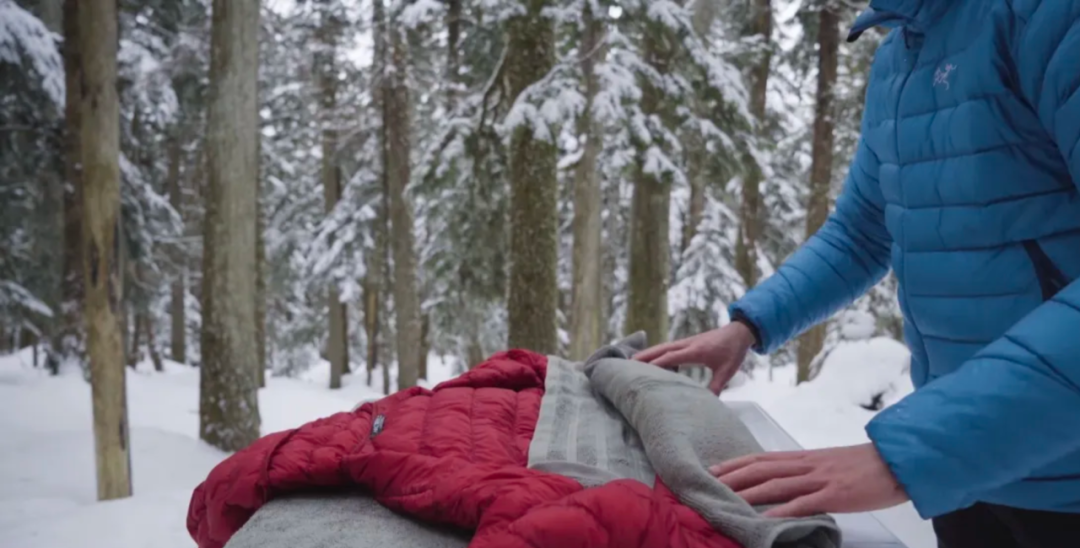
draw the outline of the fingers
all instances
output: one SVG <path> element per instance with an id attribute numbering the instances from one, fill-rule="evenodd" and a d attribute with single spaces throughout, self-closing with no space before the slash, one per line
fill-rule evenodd
<path id="1" fill-rule="evenodd" d="M 669 352 L 680 349 L 686 346 L 685 340 L 680 340 L 654 346 L 637 353 L 631 358 L 634 360 L 649 363 L 655 359 Z"/>
<path id="2" fill-rule="evenodd" d="M 736 492 L 740 492 L 757 486 L 766 484 L 773 480 L 802 476 L 812 471 L 812 467 L 803 462 L 795 461 L 775 461 L 773 462 L 763 462 L 741 468 L 719 477 L 720 481 Z"/>
<path id="3" fill-rule="evenodd" d="M 801 475 L 801 476 L 777 479 L 772 479 L 748 489 L 737 491 L 738 495 L 751 505 L 771 504 L 791 501 L 803 496 L 819 491 L 824 487 L 824 483 L 810 476 Z"/>
<path id="4" fill-rule="evenodd" d="M 695 356 L 695 352 L 693 348 L 684 348 L 666 353 L 661 356 L 651 360 L 652 364 L 663 368 L 672 369 L 684 364 L 692 362 Z"/>
<path id="5" fill-rule="evenodd" d="M 806 452 L 795 451 L 793 452 L 773 452 L 759 453 L 733 459 L 710 467 L 710 472 L 715 476 L 720 477 L 731 473 L 737 470 L 756 463 L 777 461 L 794 460 L 802 459 Z"/>
<path id="6" fill-rule="evenodd" d="M 830 497 L 826 491 L 819 491 L 813 493 L 807 494 L 777 507 L 769 510 L 764 513 L 765 516 L 771 518 L 801 518 L 826 513 L 826 509 L 829 505 Z"/>

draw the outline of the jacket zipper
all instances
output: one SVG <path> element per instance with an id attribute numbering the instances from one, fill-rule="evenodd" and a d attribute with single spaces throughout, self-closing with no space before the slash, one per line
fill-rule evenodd
<path id="1" fill-rule="evenodd" d="M 1033 265 L 1040 287 L 1044 301 L 1048 301 L 1064 288 L 1068 284 L 1068 280 L 1048 256 L 1035 239 L 1022 241 L 1024 248 Z"/>

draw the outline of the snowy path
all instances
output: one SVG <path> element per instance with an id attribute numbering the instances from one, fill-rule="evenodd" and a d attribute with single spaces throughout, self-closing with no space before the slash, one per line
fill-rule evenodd
<path id="1" fill-rule="evenodd" d="M 91 428 L 89 386 L 77 374 L 51 378 L 29 367 L 29 354 L 0 357 L 0 496 L 0 548 L 193 548 L 183 522 L 191 490 L 225 454 L 197 440 L 198 370 L 169 362 L 165 373 L 154 373 L 145 368 L 127 375 L 135 497 L 119 501 L 96 504 Z M 837 365 L 835 373 L 797 389 L 790 386 L 791 368 L 778 370 L 772 383 L 763 374 L 727 394 L 725 398 L 758 401 L 805 447 L 865 442 L 862 427 L 872 415 L 850 402 L 871 387 L 895 384 L 896 372 L 889 368 L 869 368 L 879 374 L 859 376 Z M 264 433 L 285 429 L 352 407 L 359 401 L 380 397 L 357 379 L 338 392 L 325 389 L 325 372 L 317 369 L 302 380 L 271 378 L 259 397 Z M 881 514 L 882 521 L 912 548 L 935 547 L 929 527 L 917 519 L 909 505 Z M 832 361 L 850 366 L 897 356 L 896 349 L 886 346 L 880 348 L 858 347 Z M 449 368 L 432 359 L 433 383 L 449 378 Z M 909 389 L 900 384 L 894 397 Z"/>

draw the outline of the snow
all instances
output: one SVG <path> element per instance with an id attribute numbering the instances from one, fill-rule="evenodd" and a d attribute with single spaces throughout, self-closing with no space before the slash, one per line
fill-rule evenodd
<path id="1" fill-rule="evenodd" d="M 226 454 L 198 441 L 198 369 L 166 361 L 164 373 L 156 373 L 147 362 L 127 374 L 134 496 L 125 500 L 96 503 L 89 387 L 77 371 L 64 371 L 57 378 L 31 366 L 32 352 L 28 349 L 0 359 L 0 457 L 0 548 L 192 548 L 184 523 L 190 492 Z M 756 401 L 806 448 L 866 443 L 863 428 L 875 413 L 861 407 L 882 392 L 885 405 L 894 402 L 912 390 L 907 374 L 908 353 L 900 343 L 882 337 L 843 342 L 827 356 L 820 375 L 812 382 L 795 387 L 793 366 L 774 369 L 771 383 L 767 371 L 759 370 L 723 395 L 723 399 Z M 329 364 L 320 360 L 299 378 L 270 377 L 259 395 L 263 434 L 290 428 L 380 397 L 382 392 L 366 387 L 362 370 L 344 378 L 342 390 L 328 390 Z M 877 514 L 911 548 L 935 547 L 930 527 L 918 519 L 910 505 Z M 453 377 L 454 361 L 430 356 L 428 387 Z M 382 370 L 372 372 L 376 388 L 381 386 Z"/>
<path id="2" fill-rule="evenodd" d="M 65 78 L 62 60 L 56 43 L 62 39 L 48 30 L 42 22 L 30 13 L 22 9 L 12 0 L 0 0 L 0 62 L 7 63 L 21 64 L 24 55 L 40 79 L 44 90 L 51 100 L 61 109 L 65 103 Z"/>

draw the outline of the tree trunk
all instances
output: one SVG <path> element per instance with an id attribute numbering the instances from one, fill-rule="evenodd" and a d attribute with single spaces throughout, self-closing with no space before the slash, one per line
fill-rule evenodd
<path id="1" fill-rule="evenodd" d="M 556 146 L 551 140 L 536 139 L 533 127 L 519 126 L 512 132 L 509 155 L 511 192 L 510 215 L 510 259 L 508 313 L 509 347 L 531 350 L 543 354 L 554 354 L 558 351 L 557 328 L 558 295 L 557 276 L 558 215 L 557 210 Z M 528 87 L 546 75 L 554 65 L 554 31 L 552 21 L 541 12 L 548 4 L 543 0 L 522 0 L 524 13 L 509 20 L 507 33 L 508 39 L 505 70 L 510 97 L 515 99 Z"/>
<path id="2" fill-rule="evenodd" d="M 58 374 L 60 362 L 77 356 L 82 350 L 82 311 L 83 289 L 81 248 L 82 242 L 82 169 L 80 140 L 82 52 L 79 45 L 79 0 L 65 0 L 63 20 L 64 42 L 63 50 L 66 88 L 64 149 L 65 161 L 65 188 L 63 198 L 63 264 L 62 268 L 60 324 L 54 335 L 49 363 L 53 374 Z"/>
<path id="3" fill-rule="evenodd" d="M 63 309 L 65 302 L 63 296 L 65 278 L 64 253 L 65 211 L 64 204 L 67 184 L 63 162 L 46 164 L 40 172 L 40 181 L 45 190 L 41 206 L 41 215 L 52 218 L 52 224 L 42 236 L 46 239 L 40 244 L 38 252 L 47 257 L 48 287 L 41 295 L 54 314 L 45 323 L 46 368 L 54 374 L 59 373 L 64 327 Z M 51 32 L 64 36 L 64 0 L 41 0 L 38 4 L 38 17 Z M 38 367 L 40 337 L 35 337 L 34 352 L 34 367 Z M 56 134 L 62 144 L 65 130 L 61 123 L 56 128 Z M 59 114 L 49 114 L 50 119 Z"/>
<path id="4" fill-rule="evenodd" d="M 163 372 L 164 368 L 160 352 L 158 350 L 155 338 L 153 323 L 153 317 L 149 314 L 145 314 L 143 317 L 145 324 L 143 330 L 145 334 L 147 342 L 147 350 L 153 365 L 156 372 Z"/>
<path id="5" fill-rule="evenodd" d="M 363 284 L 364 297 L 364 322 L 367 345 L 366 368 L 366 386 L 373 386 L 372 372 L 378 361 L 379 310 L 380 306 L 379 299 L 379 276 L 372 273 L 372 265 L 378 266 L 378 260 L 368 259 L 368 272 L 365 276 Z M 378 255 L 377 250 L 370 255 Z M 376 241 L 382 236 L 376 235 Z M 379 272 L 380 269 L 373 272 Z"/>
<path id="6" fill-rule="evenodd" d="M 743 158 L 747 169 L 743 179 L 742 200 L 740 211 L 740 229 L 736 245 L 736 268 L 748 289 L 757 284 L 759 275 L 757 247 L 759 243 L 762 229 L 760 187 L 763 176 L 761 168 L 749 153 Z M 772 23 L 771 0 L 753 0 L 751 19 L 750 35 L 761 41 L 763 50 L 757 62 L 751 69 L 750 113 L 755 117 L 759 133 L 765 121 L 767 88 L 771 59 L 771 39 Z"/>
<path id="7" fill-rule="evenodd" d="M 255 325 L 256 229 L 258 159 L 257 140 L 258 125 L 257 96 L 259 0 L 214 0 L 211 39 L 211 60 L 206 142 L 208 181 L 205 198 L 203 290 L 202 361 L 200 389 L 200 438 L 224 451 L 235 451 L 247 446 L 259 437 L 260 418 L 258 409 L 256 368 L 257 352 Z"/>
<path id="8" fill-rule="evenodd" d="M 705 164 L 708 153 L 705 148 L 703 140 L 692 134 L 686 139 L 687 169 L 687 176 L 690 189 L 689 203 L 685 221 L 683 225 L 680 253 L 685 253 L 696 235 L 704 214 L 705 197 L 707 178 L 705 171 Z"/>
<path id="9" fill-rule="evenodd" d="M 394 304 L 398 369 L 398 390 L 405 389 L 416 385 L 420 369 L 421 323 L 417 283 L 416 256 L 412 206 L 405 192 L 411 178 L 410 163 L 410 99 L 406 79 L 408 68 L 407 45 L 400 23 L 391 19 L 387 44 L 393 67 L 384 75 L 384 125 L 386 134 L 387 154 L 386 174 L 389 187 L 390 240 L 393 257 L 393 270 L 392 285 Z"/>
<path id="10" fill-rule="evenodd" d="M 129 351 L 126 357 L 128 366 L 133 369 L 137 368 L 138 363 L 140 356 L 140 345 L 142 337 L 142 330 L 144 323 L 144 315 L 141 309 L 139 309 L 139 305 L 132 305 L 133 310 L 128 313 L 133 319 L 131 323 L 131 338 L 129 342 Z"/>
<path id="11" fill-rule="evenodd" d="M 599 82 L 594 70 L 595 64 L 603 58 L 603 51 L 597 51 L 603 39 L 603 24 L 595 19 L 588 5 L 584 13 L 584 34 L 581 47 L 584 57 L 581 61 L 585 90 L 585 106 L 579 121 L 578 134 L 585 137 L 584 149 L 575 173 L 573 229 L 571 324 L 570 333 L 570 359 L 583 361 L 600 346 L 603 338 L 601 321 L 603 306 L 603 288 L 601 271 L 602 253 L 602 203 L 597 163 L 602 147 L 600 130 L 592 115 L 593 102 L 599 90 Z"/>
<path id="12" fill-rule="evenodd" d="M 428 314 L 422 314 L 421 321 L 421 325 L 419 359 L 419 378 L 428 380 L 428 356 L 430 352 L 430 318 Z"/>
<path id="13" fill-rule="evenodd" d="M 836 6 L 826 3 L 819 12 L 819 69 L 813 137 L 810 188 L 807 205 L 807 217 L 806 234 L 808 239 L 822 226 L 828 217 L 832 176 L 834 137 L 834 104 L 837 76 L 839 41 L 839 18 Z M 811 363 L 822 350 L 826 333 L 826 323 L 822 323 L 805 332 L 799 339 L 797 355 L 797 383 L 809 381 L 811 376 Z"/>
<path id="14" fill-rule="evenodd" d="M 448 4 L 446 16 L 447 40 L 446 82 L 447 88 L 446 98 L 448 111 L 452 112 L 456 106 L 459 92 L 459 62 L 460 54 L 458 50 L 461 32 L 462 0 L 448 0 Z"/>
<path id="15" fill-rule="evenodd" d="M 388 158 L 388 145 L 385 123 L 379 131 L 381 199 L 377 208 L 374 230 L 374 248 L 368 256 L 364 287 L 365 311 L 365 328 L 367 340 L 367 385 L 372 386 L 372 372 L 378 364 L 379 354 L 379 336 L 381 324 L 382 297 L 382 289 L 387 279 L 384 275 L 388 253 L 389 195 L 387 170 Z M 380 107 L 380 114 L 385 115 L 385 105 L 383 96 L 386 92 L 383 77 L 387 60 L 387 28 L 385 10 L 382 0 L 373 0 L 375 67 L 380 79 L 375 91 Z M 389 394 L 389 364 L 383 364 L 383 386 L 384 394 Z"/>
<path id="16" fill-rule="evenodd" d="M 479 365 L 484 361 L 485 355 L 483 347 L 481 343 L 477 337 L 474 335 L 470 337 L 467 349 L 467 354 L 468 368 L 471 369 Z"/>
<path id="17" fill-rule="evenodd" d="M 265 211 L 263 205 L 262 165 L 260 160 L 256 170 L 256 238 L 255 259 L 256 271 L 255 294 L 255 320 L 257 355 L 256 373 L 257 385 L 260 389 L 266 387 L 266 374 L 268 365 L 267 356 L 267 325 L 266 274 Z M 256 130 L 256 157 L 261 159 L 261 152 L 262 134 L 260 130 Z"/>
<path id="18" fill-rule="evenodd" d="M 266 283 L 265 232 L 265 218 L 261 202 L 257 197 L 256 204 L 257 209 L 256 216 L 256 257 L 255 320 L 257 353 L 256 375 L 258 388 L 266 387 L 267 354 L 267 346 Z M 257 184 L 261 194 L 261 180 Z"/>
<path id="19" fill-rule="evenodd" d="M 332 13 L 331 2 L 322 2 L 322 24 L 318 31 L 319 45 L 314 57 L 320 96 L 320 111 L 322 159 L 321 172 L 323 185 L 325 211 L 328 216 L 332 213 L 341 197 L 341 182 L 337 158 L 338 136 L 335 128 L 337 103 L 337 71 L 335 63 L 335 55 L 339 23 Z M 330 363 L 330 389 L 339 389 L 342 385 L 342 376 L 348 372 L 347 331 L 347 307 L 342 301 L 336 283 L 332 283 L 327 292 L 327 302 L 329 321 L 326 354 Z"/>
<path id="20" fill-rule="evenodd" d="M 639 151 L 633 171 L 634 183 L 631 210 L 629 274 L 625 332 L 645 331 L 650 345 L 667 340 L 669 319 L 667 301 L 670 255 L 669 224 L 671 180 L 646 171 L 644 164 L 645 148 L 650 143 L 638 143 Z M 666 27 L 654 22 L 650 26 L 644 45 L 645 62 L 661 74 L 667 74 L 670 69 L 673 38 Z M 643 79 L 641 106 L 644 115 L 658 117 L 670 128 L 674 127 L 673 114 L 661 90 L 656 88 L 649 79 Z"/>
<path id="21" fill-rule="evenodd" d="M 186 315 L 185 296 L 186 258 L 184 253 L 177 252 L 174 258 L 175 267 L 177 271 L 170 285 L 170 356 L 173 361 L 180 363 L 184 363 L 186 359 Z M 168 149 L 169 161 L 166 183 L 168 188 L 170 203 L 179 216 L 183 226 L 183 202 L 180 172 L 180 166 L 182 155 L 182 144 L 179 136 L 174 135 L 170 140 Z"/>
<path id="22" fill-rule="evenodd" d="M 98 492 L 98 500 L 123 498 L 132 495 L 123 343 L 118 314 L 122 305 L 122 278 L 117 255 L 120 195 L 119 144 L 119 105 L 116 86 L 117 72 L 117 5 L 115 0 L 82 0 L 78 15 L 78 49 L 82 59 L 80 110 L 80 145 L 84 176 L 82 250 L 85 291 L 85 311 L 92 397 Z"/>

